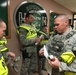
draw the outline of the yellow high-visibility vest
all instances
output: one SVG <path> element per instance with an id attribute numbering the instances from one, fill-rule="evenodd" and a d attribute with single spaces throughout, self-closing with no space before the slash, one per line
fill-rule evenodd
<path id="1" fill-rule="evenodd" d="M 76 75 L 76 73 L 72 72 L 64 72 L 65 75 Z"/>
<path id="2" fill-rule="evenodd" d="M 2 55 L 0 58 L 0 75 L 8 75 L 8 68 L 7 67 L 4 59 Z"/>
<path id="3" fill-rule="evenodd" d="M 46 44 L 48 40 L 42 40 L 40 43 L 40 45 L 42 45 Z"/>
<path id="4" fill-rule="evenodd" d="M 31 28 L 31 26 L 27 25 L 21 25 L 20 28 L 24 28 L 24 29 L 28 30 L 28 33 L 26 37 L 27 39 L 32 38 L 36 36 L 37 36 L 36 29 L 37 28 Z"/>
<path id="5" fill-rule="evenodd" d="M 6 38 L 4 36 L 0 41 L 0 52 L 2 52 L 8 50 L 6 46 L 7 42 Z"/>
<path id="6" fill-rule="evenodd" d="M 75 59 L 75 55 L 71 52 L 66 52 L 62 53 L 60 57 L 61 57 L 62 61 L 67 63 L 68 64 L 73 63 L 71 62 Z"/>
<path id="7" fill-rule="evenodd" d="M 0 41 L 0 45 L 4 45 L 2 44 L 6 45 L 7 44 L 7 40 L 4 36 Z"/>
<path id="8" fill-rule="evenodd" d="M 61 56 L 63 62 L 66 62 L 67 64 L 71 64 L 74 59 L 75 59 L 75 55 L 71 52 L 64 52 Z M 65 75 L 76 75 L 76 73 L 72 72 L 65 72 L 64 71 Z"/>

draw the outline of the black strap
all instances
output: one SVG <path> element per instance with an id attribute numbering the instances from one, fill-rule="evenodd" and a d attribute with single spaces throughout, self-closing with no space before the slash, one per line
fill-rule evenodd
<path id="1" fill-rule="evenodd" d="M 66 39 L 68 39 L 75 34 L 76 34 L 76 31 L 72 31 L 66 35 Z"/>
<path id="2" fill-rule="evenodd" d="M 71 31 L 71 32 L 67 34 L 66 39 L 68 39 L 75 34 L 76 34 L 76 31 Z M 76 56 L 76 51 L 74 51 L 72 50 L 75 56 Z"/>

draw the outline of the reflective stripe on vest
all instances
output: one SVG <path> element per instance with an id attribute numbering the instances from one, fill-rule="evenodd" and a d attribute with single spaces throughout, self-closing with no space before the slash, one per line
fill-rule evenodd
<path id="1" fill-rule="evenodd" d="M 37 32 L 46 36 L 47 36 L 47 34 L 39 30 L 37 30 Z"/>
<path id="2" fill-rule="evenodd" d="M 27 25 L 29 26 L 23 25 L 21 25 L 20 28 L 24 28 L 24 29 L 28 30 L 28 33 L 26 37 L 28 40 L 28 38 L 32 38 L 36 36 L 37 36 L 36 29 L 37 28 L 31 28 L 31 26 Z"/>
<path id="3" fill-rule="evenodd" d="M 61 57 L 62 61 L 68 64 L 71 64 L 74 59 L 75 59 L 75 55 L 71 52 L 65 52 L 63 53 L 62 53 L 60 57 Z"/>
<path id="4" fill-rule="evenodd" d="M 0 52 L 2 52 L 8 50 L 6 46 L 7 42 L 6 38 L 4 36 L 0 41 Z"/>
<path id="5" fill-rule="evenodd" d="M 40 43 L 40 45 L 42 45 L 46 44 L 48 40 L 42 40 Z"/>
<path id="6" fill-rule="evenodd" d="M 5 47 L 1 49 L 0 47 L 0 52 L 3 52 L 8 50 L 9 49 Z"/>
<path id="7" fill-rule="evenodd" d="M 0 58 L 0 75 L 8 75 L 8 69 L 5 63 L 5 61 L 2 55 Z"/>
<path id="8" fill-rule="evenodd" d="M 5 37 L 3 37 L 0 41 L 0 45 L 6 45 L 7 43 L 7 41 Z"/>
<path id="9" fill-rule="evenodd" d="M 75 55 L 71 52 L 64 52 L 61 56 L 62 60 L 67 63 L 70 64 L 71 64 L 71 62 L 75 59 Z M 65 75 L 76 75 L 76 73 L 72 72 L 65 72 L 64 71 Z"/>

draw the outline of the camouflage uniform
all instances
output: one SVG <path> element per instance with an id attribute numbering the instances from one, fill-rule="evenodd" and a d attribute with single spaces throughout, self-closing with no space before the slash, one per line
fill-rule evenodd
<path id="1" fill-rule="evenodd" d="M 45 69 L 45 57 L 44 56 L 41 56 L 39 55 L 39 51 L 43 47 L 43 45 L 45 45 L 47 42 L 49 38 L 49 36 L 48 33 L 45 33 L 43 32 L 45 35 L 44 35 L 44 39 L 38 44 L 38 46 L 37 46 L 37 51 L 38 51 L 38 72 L 39 72 L 39 75 L 43 75 L 42 70 Z M 37 34 L 40 35 L 40 34 Z M 46 36 L 45 36 L 46 35 Z"/>
<path id="2" fill-rule="evenodd" d="M 26 35 L 27 35 L 29 31 L 25 30 L 27 29 L 21 28 L 19 30 L 19 36 L 21 44 L 21 49 L 23 58 L 22 63 L 21 71 L 20 75 L 27 75 L 28 72 L 28 75 L 33 75 L 36 65 L 37 61 L 37 46 L 35 45 L 35 41 L 34 41 L 37 36 L 33 38 L 27 39 L 26 40 Z M 24 25 L 27 26 L 25 25 L 30 26 L 31 26 L 31 29 L 33 29 L 33 26 L 29 25 L 25 23 Z"/>
<path id="3" fill-rule="evenodd" d="M 7 62 L 8 58 L 7 52 L 9 51 L 6 45 L 7 45 L 7 40 L 4 36 L 0 41 L 0 52 L 2 52 L 2 54 L 5 60 L 6 60 Z M 1 42 L 2 42 L 2 43 L 1 44 Z"/>
<path id="4" fill-rule="evenodd" d="M 71 35 L 74 33 L 71 31 L 74 31 L 70 28 L 68 31 L 63 34 L 58 34 L 56 33 L 52 35 L 51 36 L 47 44 L 46 45 L 46 46 L 48 50 L 49 56 L 51 54 L 57 57 L 60 61 L 60 65 L 59 69 L 53 68 L 52 71 L 52 75 L 64 75 L 64 71 L 69 71 L 76 72 L 76 58 L 70 65 L 66 65 L 68 64 L 63 62 L 62 61 L 60 57 L 60 55 L 64 52 L 68 51 L 72 51 L 71 52 L 76 50 L 76 33 L 75 35 L 76 31 L 75 31 L 74 35 Z"/>
<path id="5" fill-rule="evenodd" d="M 6 46 L 7 42 L 6 38 L 4 36 L 1 40 L 0 38 L 0 74 L 3 75 L 8 75 L 8 69 L 6 63 L 7 58 L 8 60 L 8 53 L 7 55 L 8 50 Z M 3 66 L 3 67 L 2 68 L 2 66 Z"/>

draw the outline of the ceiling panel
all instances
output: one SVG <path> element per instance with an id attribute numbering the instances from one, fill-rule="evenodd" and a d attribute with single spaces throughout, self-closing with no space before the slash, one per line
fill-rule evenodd
<path id="1" fill-rule="evenodd" d="M 76 11 L 76 0 L 53 0 L 63 6 L 71 11 L 75 13 Z"/>

